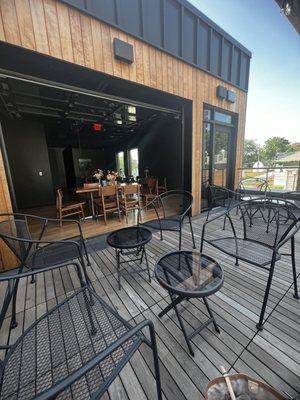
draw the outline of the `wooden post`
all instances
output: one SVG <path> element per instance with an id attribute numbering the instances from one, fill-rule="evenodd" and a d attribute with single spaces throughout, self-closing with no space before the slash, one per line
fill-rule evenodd
<path id="1" fill-rule="evenodd" d="M 12 212 L 12 207 L 11 202 L 5 170 L 2 156 L 2 152 L 0 149 L 0 213 L 8 213 Z M 0 271 L 2 271 L 14 268 L 17 266 L 17 259 L 5 243 L 0 239 Z M 4 219 L 0 218 L 0 222 Z"/>

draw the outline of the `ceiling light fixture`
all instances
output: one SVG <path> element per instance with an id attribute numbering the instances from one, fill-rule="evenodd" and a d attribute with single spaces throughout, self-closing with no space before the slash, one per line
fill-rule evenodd
<path id="1" fill-rule="evenodd" d="M 127 106 L 127 110 L 129 114 L 136 114 L 136 107 L 134 106 Z"/>

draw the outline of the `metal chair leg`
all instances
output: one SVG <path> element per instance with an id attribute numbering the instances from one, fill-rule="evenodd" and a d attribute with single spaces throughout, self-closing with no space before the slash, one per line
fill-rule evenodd
<path id="1" fill-rule="evenodd" d="M 182 227 L 180 224 L 179 237 L 179 251 L 181 251 L 182 236 Z"/>
<path id="2" fill-rule="evenodd" d="M 12 330 L 18 326 L 18 323 L 16 319 L 16 304 L 18 288 L 19 283 L 19 279 L 16 279 L 15 287 L 14 287 L 13 291 L 12 308 L 12 313 L 10 326 Z"/>
<path id="3" fill-rule="evenodd" d="M 256 326 L 258 330 L 262 331 L 263 329 L 263 324 L 265 312 L 269 295 L 271 285 L 276 261 L 275 255 L 273 255 L 271 266 L 269 271 L 269 275 L 267 284 L 264 298 L 260 316 L 258 324 Z"/>
<path id="4" fill-rule="evenodd" d="M 163 240 L 162 228 L 161 230 L 160 228 L 160 240 Z"/>
<path id="5" fill-rule="evenodd" d="M 90 260 L 89 257 L 86 246 L 85 240 L 83 238 L 83 245 L 85 254 L 87 261 L 87 265 L 90 266 L 91 266 Z"/>
<path id="6" fill-rule="evenodd" d="M 295 240 L 294 235 L 291 239 L 291 251 L 292 267 L 293 273 L 294 289 L 294 293 L 293 297 L 296 299 L 299 299 L 299 297 L 297 283 L 297 276 L 296 269 L 295 252 Z"/>
<path id="7" fill-rule="evenodd" d="M 150 335 L 152 354 L 153 352 L 154 367 L 155 377 L 156 381 L 157 395 L 158 400 L 162 400 L 162 395 L 161 382 L 159 364 L 158 354 L 157 347 L 155 332 L 153 323 L 151 322 L 149 325 Z"/>
<path id="8" fill-rule="evenodd" d="M 193 243 L 193 248 L 196 249 L 195 240 L 193 231 L 191 219 L 190 215 L 188 216 L 189 218 L 189 223 L 192 237 Z"/>
<path id="9" fill-rule="evenodd" d="M 120 255 L 118 250 L 116 250 L 117 267 L 117 274 L 118 286 L 118 290 L 121 290 L 121 284 L 120 267 Z"/>

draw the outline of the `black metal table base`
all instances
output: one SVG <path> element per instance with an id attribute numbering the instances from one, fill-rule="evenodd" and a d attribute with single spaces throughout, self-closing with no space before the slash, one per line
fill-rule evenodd
<path id="1" fill-rule="evenodd" d="M 121 273 L 120 268 L 121 264 L 122 264 L 134 261 L 139 261 L 141 265 L 145 256 L 145 258 L 146 268 L 142 269 L 140 269 L 135 272 L 140 272 L 147 271 L 148 273 L 149 281 L 151 284 L 151 277 L 150 272 L 147 255 L 145 246 L 140 246 L 135 249 L 130 250 L 126 251 L 121 249 L 116 249 L 117 269 L 118 289 L 121 290 Z M 137 258 L 126 260 L 121 261 L 121 256 L 129 256 L 134 254 Z"/>
<path id="2" fill-rule="evenodd" d="M 211 310 L 205 297 L 199 298 L 204 300 L 203 301 L 206 307 L 207 311 L 209 315 L 209 319 L 195 329 L 189 334 L 187 334 L 184 324 L 177 307 L 178 304 L 185 300 L 189 300 L 192 298 L 178 295 L 177 297 L 169 291 L 170 300 L 171 298 L 171 303 L 163 310 L 157 315 L 161 318 L 164 315 L 168 313 L 172 309 L 174 309 L 180 325 L 182 331 L 190 353 L 194 357 L 194 352 L 191 343 L 191 339 L 199 333 L 211 323 L 213 323 L 215 330 L 220 334 L 220 330 L 216 322 Z"/>

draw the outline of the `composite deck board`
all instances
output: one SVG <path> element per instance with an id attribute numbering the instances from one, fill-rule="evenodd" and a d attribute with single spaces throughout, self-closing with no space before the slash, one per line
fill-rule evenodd
<path id="1" fill-rule="evenodd" d="M 153 232 L 153 238 L 147 247 L 148 259 L 152 278 L 150 284 L 146 271 L 135 273 L 141 267 L 138 261 L 123 264 L 121 278 L 122 290 L 118 290 L 115 256 L 115 251 L 110 248 L 98 249 L 95 239 L 87 241 L 91 264 L 87 269 L 95 291 L 127 320 L 135 324 L 145 319 L 151 319 L 154 323 L 157 335 L 164 400 L 179 399 L 204 399 L 205 387 L 210 380 L 220 375 L 222 365 L 230 372 L 243 372 L 260 379 L 295 397 L 300 399 L 300 302 L 292 297 L 293 289 L 290 257 L 283 257 L 277 263 L 267 309 L 265 327 L 261 333 L 257 331 L 255 325 L 258 319 L 268 275 L 267 271 L 241 261 L 235 267 L 235 259 L 208 245 L 204 246 L 204 253 L 213 257 L 221 264 L 225 272 L 225 283 L 220 291 L 208 299 L 209 303 L 221 330 L 220 334 L 216 333 L 212 324 L 192 339 L 195 357 L 189 355 L 178 321 L 173 310 L 161 318 L 157 315 L 169 302 L 168 293 L 159 285 L 154 276 L 154 269 L 157 259 L 165 254 L 178 248 L 178 232 L 164 232 L 162 242 L 158 232 Z M 35 283 L 31 283 L 31 278 L 21 280 L 17 304 L 17 316 L 19 325 L 10 332 L 9 325 L 11 309 L 7 313 L 0 335 L 1 344 L 6 343 L 12 344 L 29 325 L 45 312 L 80 288 L 77 272 L 70 266 L 65 268 L 38 275 Z M 110 387 L 103 400 L 124 400 L 156 400 L 154 372 L 152 354 L 147 346 L 143 345 Z M 194 299 L 183 303 L 179 307 L 188 332 L 200 325 L 208 316 L 202 300 Z M 193 223 L 197 248 L 199 249 L 204 216 L 194 218 Z M 182 249 L 191 249 L 191 237 L 188 224 L 183 228 Z M 224 231 L 215 226 L 209 234 L 211 238 L 224 237 Z M 300 270 L 299 236 L 296 240 L 296 258 L 298 278 Z M 6 284 L 0 284 L 0 299 L 3 299 Z M 227 223 L 226 232 L 230 231 Z"/>

